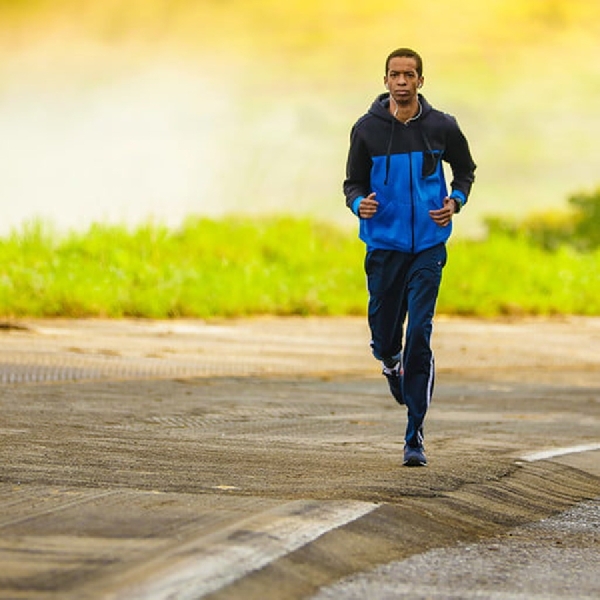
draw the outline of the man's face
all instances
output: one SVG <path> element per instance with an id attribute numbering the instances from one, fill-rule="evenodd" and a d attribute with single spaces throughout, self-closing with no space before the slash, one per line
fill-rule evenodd
<path id="1" fill-rule="evenodd" d="M 416 100 L 418 89 L 423 82 L 423 77 L 419 77 L 417 70 L 417 64 L 415 59 L 410 57 L 394 57 L 389 62 L 387 75 L 384 78 L 384 82 L 393 98 L 399 105 L 403 105 L 410 104 Z"/>

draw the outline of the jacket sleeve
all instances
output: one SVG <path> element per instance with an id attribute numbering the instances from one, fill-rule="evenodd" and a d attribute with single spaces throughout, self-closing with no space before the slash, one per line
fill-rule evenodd
<path id="1" fill-rule="evenodd" d="M 369 195 L 371 188 L 370 180 L 372 164 L 371 158 L 366 145 L 364 141 L 359 133 L 357 124 L 352 129 L 350 139 L 350 145 L 346 167 L 346 178 L 343 184 L 343 189 L 346 200 L 346 205 L 356 214 L 357 199 L 365 197 Z"/>
<path id="2" fill-rule="evenodd" d="M 457 122 L 452 116 L 451 119 L 451 124 L 448 134 L 444 156 L 444 160 L 448 162 L 452 170 L 453 178 L 451 185 L 452 190 L 450 196 L 459 201 L 460 206 L 464 205 L 468 199 L 472 185 L 475 179 L 474 174 L 476 167 L 471 155 L 468 143 Z"/>

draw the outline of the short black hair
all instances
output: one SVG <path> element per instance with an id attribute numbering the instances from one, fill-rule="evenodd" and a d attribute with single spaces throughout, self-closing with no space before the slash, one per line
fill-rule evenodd
<path id="1" fill-rule="evenodd" d="M 423 62 L 421 56 L 415 51 L 409 48 L 403 47 L 395 50 L 389 54 L 386 60 L 385 67 L 385 75 L 387 76 L 389 68 L 389 64 L 392 59 L 398 57 L 403 57 L 412 58 L 416 61 L 417 69 L 417 73 L 420 78 L 423 74 Z"/>

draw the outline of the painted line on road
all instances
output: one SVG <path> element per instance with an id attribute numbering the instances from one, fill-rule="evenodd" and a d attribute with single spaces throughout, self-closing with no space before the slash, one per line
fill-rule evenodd
<path id="1" fill-rule="evenodd" d="M 220 589 L 317 539 L 324 534 L 355 520 L 375 510 L 380 504 L 355 501 L 295 501 L 250 517 L 210 535 L 200 537 L 183 544 L 145 564 L 142 573 L 138 570 L 126 573 L 126 581 L 113 582 L 112 591 L 102 596 L 106 599 L 153 600 L 164 600 L 176 598 L 180 600 L 197 599 Z"/>
<path id="2" fill-rule="evenodd" d="M 529 453 L 520 457 L 520 459 L 531 462 L 553 458 L 569 454 L 579 453 L 597 450 L 600 450 L 600 443 L 593 443 L 589 444 L 566 447 L 552 449 L 548 450 Z"/>

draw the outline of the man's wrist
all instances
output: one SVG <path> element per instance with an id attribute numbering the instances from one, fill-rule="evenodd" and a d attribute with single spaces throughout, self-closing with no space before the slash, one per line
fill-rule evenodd
<path id="1" fill-rule="evenodd" d="M 450 198 L 454 201 L 455 209 L 454 213 L 459 213 L 464 203 L 464 199 L 455 191 L 450 195 Z"/>
<path id="2" fill-rule="evenodd" d="M 353 202 L 351 206 L 351 210 L 355 215 L 360 216 L 359 211 L 361 201 L 364 199 L 364 196 L 358 196 Z"/>

